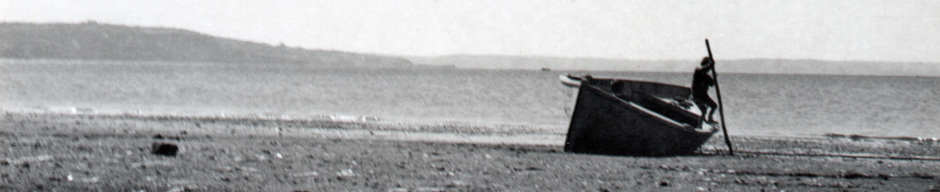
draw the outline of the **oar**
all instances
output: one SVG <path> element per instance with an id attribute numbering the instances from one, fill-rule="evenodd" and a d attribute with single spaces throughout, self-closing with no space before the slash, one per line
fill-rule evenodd
<path id="1" fill-rule="evenodd" d="M 725 139 L 725 143 L 727 144 L 729 150 L 729 154 L 733 156 L 734 154 L 733 147 L 727 132 L 725 120 L 723 110 L 724 108 L 722 102 L 720 88 L 718 82 L 718 78 L 717 73 L 714 66 L 712 67 L 713 77 L 715 83 L 715 87 L 718 100 L 719 107 L 719 111 L 721 116 L 721 125 Z M 713 63 L 712 65 L 715 65 L 713 56 L 711 51 L 710 46 L 708 39 L 705 39 L 706 46 L 708 50 L 709 57 Z"/>

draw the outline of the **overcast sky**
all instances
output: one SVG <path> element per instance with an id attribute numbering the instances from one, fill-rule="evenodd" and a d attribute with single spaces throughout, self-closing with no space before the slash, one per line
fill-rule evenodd
<path id="1" fill-rule="evenodd" d="M 303 0 L 254 1 L 208 0 L 113 1 L 97 0 L 0 0 L 0 19 L 7 22 L 60 22 L 75 23 L 94 20 L 100 23 L 181 28 L 212 35 L 272 44 L 282 43 L 305 48 L 416 56 L 432 56 L 454 54 L 478 54 L 523 55 L 653 60 L 664 59 L 694 60 L 707 54 L 703 40 L 709 38 L 717 59 L 776 58 L 869 61 L 940 62 L 940 0 L 888 0 L 882 1 L 860 0 L 763 0 L 671 1 L 649 0 L 635 1 L 623 0 L 601 1 L 575 0 L 487 0 L 457 1 L 435 0 L 374 1 L 360 0 L 325 1 Z"/>

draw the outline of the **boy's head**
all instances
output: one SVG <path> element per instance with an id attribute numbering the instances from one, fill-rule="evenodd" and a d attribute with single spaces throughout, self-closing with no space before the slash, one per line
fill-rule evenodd
<path id="1" fill-rule="evenodd" d="M 700 65 L 703 66 L 705 66 L 711 62 L 711 61 L 710 57 L 707 56 L 703 58 Z"/>

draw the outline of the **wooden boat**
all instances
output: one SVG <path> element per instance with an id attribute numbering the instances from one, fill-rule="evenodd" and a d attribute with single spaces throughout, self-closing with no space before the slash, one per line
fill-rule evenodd
<path id="1" fill-rule="evenodd" d="M 625 79 L 578 77 L 568 75 L 560 77 L 565 85 L 579 87 L 577 99 L 572 115 L 565 145 L 565 152 L 635 156 L 667 156 L 692 154 L 713 135 L 717 132 L 717 124 L 702 124 L 699 120 L 699 116 L 688 109 L 699 110 L 695 108 L 686 106 L 692 89 L 683 86 L 652 82 Z"/>

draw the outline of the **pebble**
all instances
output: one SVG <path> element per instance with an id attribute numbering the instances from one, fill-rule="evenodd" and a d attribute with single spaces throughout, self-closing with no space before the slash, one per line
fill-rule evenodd
<path id="1" fill-rule="evenodd" d="M 350 169 L 345 169 L 341 171 L 336 173 L 337 176 L 344 177 L 353 177 L 357 175 Z"/>
<path id="2" fill-rule="evenodd" d="M 308 172 L 304 172 L 291 174 L 291 176 L 296 177 L 304 177 L 319 176 L 319 173 L 315 171 L 310 171 Z"/>
<path id="3" fill-rule="evenodd" d="M 185 190 L 185 188 L 181 187 L 177 186 L 179 187 L 175 187 L 167 191 L 168 192 L 184 192 Z"/>
<path id="4" fill-rule="evenodd" d="M 152 154 L 168 156 L 176 156 L 178 151 L 179 151 L 179 147 L 176 144 L 158 142 L 152 144 Z"/>
<path id="5" fill-rule="evenodd" d="M 445 186 L 448 187 L 452 188 L 459 187 L 464 187 L 469 186 L 469 184 L 463 181 L 458 180 L 454 180 L 450 182 Z"/>

